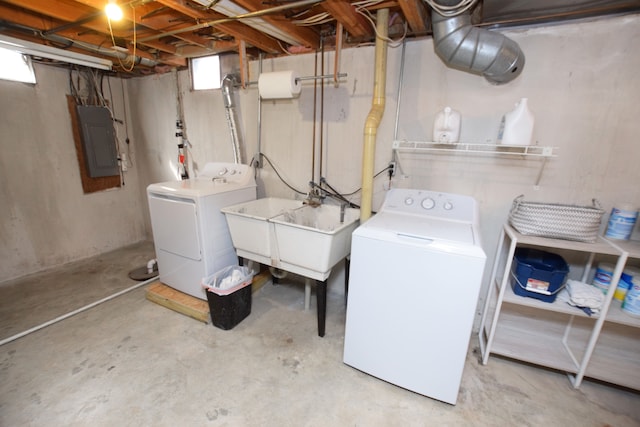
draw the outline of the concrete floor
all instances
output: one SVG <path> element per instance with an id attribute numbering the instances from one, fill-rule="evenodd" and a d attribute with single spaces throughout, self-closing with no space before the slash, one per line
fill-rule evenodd
<path id="1" fill-rule="evenodd" d="M 252 314 L 229 332 L 197 321 L 146 300 L 144 286 L 81 313 L 0 346 L 0 426 L 408 426 L 640 426 L 640 394 L 587 380 L 578 391 L 572 389 L 565 375 L 493 356 L 485 367 L 479 364 L 475 352 L 477 337 L 472 338 L 457 406 L 441 403 L 368 376 L 342 363 L 345 311 L 343 296 L 329 293 L 326 337 L 317 337 L 315 309 L 304 311 L 304 286 L 284 279 L 277 287 L 269 283 L 253 295 Z M 153 257 L 153 246 L 147 242 L 0 286 L 0 341 L 135 284 L 126 274 Z"/>

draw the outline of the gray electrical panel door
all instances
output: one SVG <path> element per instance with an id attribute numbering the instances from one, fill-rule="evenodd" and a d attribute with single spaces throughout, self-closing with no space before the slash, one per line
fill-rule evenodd
<path id="1" fill-rule="evenodd" d="M 118 155 L 113 124 L 110 112 L 106 107 L 96 106 L 77 106 L 78 117 L 81 129 L 83 150 L 88 174 L 91 178 L 119 175 Z"/>

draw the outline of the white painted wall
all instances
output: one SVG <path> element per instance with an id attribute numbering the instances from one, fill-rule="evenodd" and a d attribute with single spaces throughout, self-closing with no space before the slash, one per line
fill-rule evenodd
<path id="1" fill-rule="evenodd" d="M 0 132 L 2 136 L 2 149 L 0 153 L 0 282 L 125 246 L 146 239 L 142 207 L 146 202 L 139 192 L 138 176 L 135 166 L 125 174 L 125 187 L 91 194 L 83 194 L 66 96 L 69 92 L 69 76 L 67 70 L 35 64 L 37 85 L 30 85 L 0 80 Z M 111 79 L 115 117 L 124 119 L 123 91 L 119 79 Z M 115 125 L 124 144 L 124 126 Z M 131 139 L 132 160 L 136 163 L 134 152 L 135 140 Z"/>
<path id="2" fill-rule="evenodd" d="M 480 203 L 483 244 L 491 265 L 501 225 L 505 222 L 513 198 L 523 193 L 527 199 L 585 205 L 596 197 L 607 212 L 616 203 L 627 199 L 640 207 L 640 144 L 636 143 L 640 134 L 640 102 L 640 52 L 636 46 L 640 37 L 640 15 L 507 31 L 503 33 L 519 43 L 527 58 L 523 73 L 514 81 L 502 86 L 492 86 L 481 77 L 447 68 L 434 53 L 431 39 L 408 42 L 401 100 L 398 139 L 430 140 L 435 114 L 447 105 L 462 112 L 461 142 L 495 142 L 501 117 L 522 97 L 527 97 L 536 118 L 534 140 L 540 145 L 559 147 L 558 156 L 547 163 L 538 187 L 534 185 L 540 169 L 539 160 L 517 160 L 486 156 L 432 156 L 400 155 L 402 171 L 390 185 L 473 195 Z M 359 188 L 364 122 L 371 104 L 374 54 L 372 46 L 344 50 L 339 71 L 349 74 L 339 88 L 326 85 L 323 129 L 324 153 L 322 175 L 335 187 L 346 194 Z M 262 102 L 262 150 L 291 184 L 303 191 L 312 177 L 313 113 L 313 83 L 305 82 L 301 95 L 297 99 Z M 175 160 L 176 147 L 173 132 L 175 86 L 172 75 L 135 80 L 132 85 L 132 99 L 137 102 L 136 114 L 140 141 L 145 145 L 147 169 L 142 185 L 172 176 L 166 165 Z M 220 91 L 193 93 L 188 90 L 188 74 L 179 73 L 185 101 L 186 119 L 197 162 L 233 160 Z M 397 103 L 401 48 L 389 48 L 386 109 L 378 134 L 375 171 L 382 170 L 392 158 L 392 144 Z M 239 93 L 246 152 L 249 158 L 257 151 L 257 88 L 251 87 Z M 314 54 L 263 61 L 263 72 L 294 69 L 304 76 L 314 74 Z M 269 165 L 258 171 L 260 196 L 295 197 L 295 193 L 279 182 Z M 374 209 L 379 207 L 389 183 L 383 176 L 375 181 Z M 325 56 L 326 73 L 333 71 L 333 52 Z M 250 80 L 257 80 L 257 63 L 252 63 Z M 316 145 L 320 139 L 317 124 Z"/>
<path id="3" fill-rule="evenodd" d="M 548 162 L 538 188 L 534 188 L 539 162 L 468 156 L 401 156 L 402 172 L 391 185 L 469 194 L 480 202 L 483 244 L 491 264 L 501 223 L 505 221 L 512 199 L 522 193 L 532 200 L 587 204 L 595 196 L 607 211 L 618 201 L 628 200 L 640 206 L 639 167 L 640 106 L 636 98 L 640 91 L 640 54 L 636 45 L 640 37 L 640 15 L 586 22 L 504 31 L 521 45 L 527 60 L 522 76 L 505 86 L 491 86 L 481 77 L 447 68 L 434 53 L 431 39 L 407 42 L 398 138 L 429 140 L 435 114 L 448 104 L 462 113 L 462 142 L 494 141 L 500 118 L 522 97 L 527 97 L 537 120 L 533 137 L 541 145 L 559 146 L 559 157 Z M 126 82 L 131 143 L 138 152 L 125 189 L 86 196 L 82 195 L 66 109 L 66 72 L 38 67 L 40 82 L 36 89 L 1 81 L 0 127 L 3 131 L 4 150 L 0 153 L 2 260 L 2 280 L 124 245 L 151 235 L 145 189 L 149 183 L 176 179 L 176 73 L 133 79 Z M 322 175 L 336 188 L 348 194 L 359 187 L 364 122 L 370 108 L 373 82 L 373 46 L 344 50 L 340 69 L 349 75 L 339 87 L 325 86 Z M 312 176 L 313 116 L 313 82 L 306 82 L 299 99 L 262 102 L 262 152 L 269 156 L 285 179 L 303 192 Z M 179 72 L 188 136 L 193 145 L 193 156 L 199 166 L 208 161 L 232 161 L 232 151 L 220 91 L 190 92 L 188 72 Z M 375 171 L 383 169 L 392 157 L 391 151 L 398 94 L 401 48 L 389 48 L 386 109 L 378 136 Z M 246 160 L 257 151 L 257 90 L 254 86 L 237 92 Z M 263 61 L 263 71 L 295 69 L 302 75 L 313 75 L 315 55 L 303 55 Z M 258 172 L 259 196 L 296 197 L 267 166 Z M 389 183 L 382 177 L 375 181 L 374 209 L 379 207 Z M 341 291 L 342 271 L 338 271 L 329 286 L 335 292 Z M 333 52 L 325 55 L 325 73 L 333 69 Z M 258 63 L 251 63 L 251 80 L 257 80 Z M 316 147 L 319 143 L 320 125 L 316 124 Z"/>

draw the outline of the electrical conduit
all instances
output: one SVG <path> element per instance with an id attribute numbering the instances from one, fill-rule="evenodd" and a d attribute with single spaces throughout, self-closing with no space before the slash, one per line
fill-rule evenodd
<path id="1" fill-rule="evenodd" d="M 376 36 L 374 82 L 372 106 L 365 122 L 364 137 L 362 175 L 362 195 L 360 211 L 360 222 L 363 223 L 371 217 L 372 209 L 373 186 L 375 153 L 377 131 L 383 115 L 385 107 L 386 74 L 387 56 L 387 44 L 389 13 L 389 9 L 381 9 L 377 11 Z"/>

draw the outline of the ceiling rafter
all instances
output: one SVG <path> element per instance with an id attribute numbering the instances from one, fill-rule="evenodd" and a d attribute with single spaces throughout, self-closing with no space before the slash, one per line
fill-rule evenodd
<path id="1" fill-rule="evenodd" d="M 346 0 L 325 0 L 320 6 L 333 16 L 332 17 L 342 24 L 346 31 L 353 37 L 357 39 L 368 38 L 373 37 L 374 32 L 372 27 L 365 17 L 356 11 L 356 7 Z"/>
<path id="2" fill-rule="evenodd" d="M 269 57 L 309 53 L 320 48 L 332 49 L 340 38 L 335 34 L 339 25 L 343 26 L 345 37 L 340 43 L 344 49 L 375 41 L 376 10 L 388 9 L 391 16 L 389 34 L 393 39 L 428 37 L 432 32 L 429 20 L 430 7 L 421 0 L 115 0 L 122 7 L 125 18 L 121 23 L 112 22 L 111 29 L 102 11 L 108 0 L 0 0 L 0 34 L 109 59 L 123 58 L 127 61 L 136 60 L 136 65 L 132 75 L 144 75 L 186 65 L 188 58 L 241 50 L 240 46 L 246 46 L 247 60 L 264 53 Z M 547 0 L 540 2 L 521 0 L 478 0 L 471 13 L 473 25 L 498 27 L 525 25 L 623 13 L 640 13 L 640 0 L 593 0 L 569 3 L 565 0 Z M 117 72 L 123 71 L 117 65 L 115 60 Z"/>
<path id="3" fill-rule="evenodd" d="M 278 42 L 254 29 L 239 22 L 228 22 L 214 25 L 216 28 L 231 35 L 238 40 L 244 40 L 256 47 L 266 52 L 273 53 L 282 51 Z M 190 6 L 186 0 L 156 0 L 160 3 L 178 11 L 190 17 L 200 21 L 209 22 L 218 19 L 226 18 L 225 16 L 216 12 L 199 10 Z"/>
<path id="4" fill-rule="evenodd" d="M 286 20 L 285 16 L 271 16 L 267 15 L 261 18 L 268 23 L 288 34 L 298 41 L 300 45 L 316 49 L 320 48 L 320 37 L 318 33 L 306 27 L 298 26 Z M 264 9 L 262 0 L 237 0 L 234 2 L 248 11 L 252 12 Z"/>

